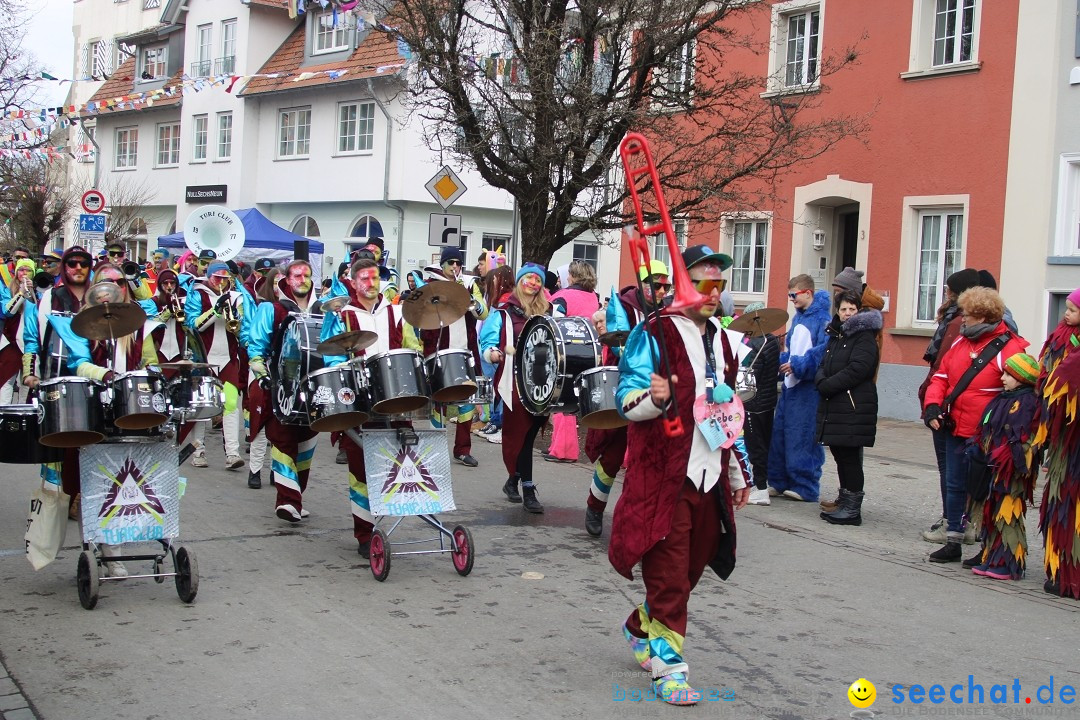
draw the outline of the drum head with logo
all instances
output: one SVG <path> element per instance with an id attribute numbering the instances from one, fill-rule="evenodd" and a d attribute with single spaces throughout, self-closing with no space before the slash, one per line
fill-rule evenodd
<path id="1" fill-rule="evenodd" d="M 544 415 L 554 412 L 577 412 L 577 401 L 572 382 L 577 375 L 600 364 L 600 347 L 593 326 L 585 317 L 552 318 L 547 316 L 535 316 L 527 322 L 518 340 L 514 362 L 515 383 L 523 406 L 533 415 Z"/>

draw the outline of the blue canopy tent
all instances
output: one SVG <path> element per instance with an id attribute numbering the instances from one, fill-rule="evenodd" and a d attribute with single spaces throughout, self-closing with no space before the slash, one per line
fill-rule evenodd
<path id="1" fill-rule="evenodd" d="M 240 252 L 233 259 L 251 265 L 256 260 L 262 257 L 268 257 L 277 262 L 292 258 L 294 254 L 294 242 L 305 238 L 282 228 L 271 221 L 255 208 L 248 208 L 235 211 L 245 230 L 245 242 Z M 309 260 L 312 265 L 316 282 L 320 280 L 324 244 L 316 240 L 308 240 L 309 250 Z M 174 254 L 180 254 L 186 247 L 183 231 L 158 237 L 158 246 L 174 250 Z"/>

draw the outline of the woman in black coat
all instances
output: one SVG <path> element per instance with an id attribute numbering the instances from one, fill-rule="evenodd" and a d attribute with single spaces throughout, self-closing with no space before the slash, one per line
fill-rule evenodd
<path id="1" fill-rule="evenodd" d="M 861 525 L 861 507 L 864 496 L 863 448 L 873 446 L 875 440 L 878 403 L 876 386 L 874 380 L 880 357 L 876 336 L 883 326 L 881 313 L 873 309 L 860 310 L 861 298 L 859 293 L 845 292 L 837 296 L 837 314 L 825 331 L 830 337 L 814 381 L 821 397 L 817 413 L 817 441 L 828 447 L 835 460 L 841 488 L 836 511 L 820 513 L 823 519 L 833 524 Z"/>

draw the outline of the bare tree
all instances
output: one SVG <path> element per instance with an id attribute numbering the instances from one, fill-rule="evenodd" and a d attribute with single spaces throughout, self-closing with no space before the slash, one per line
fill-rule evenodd
<path id="1" fill-rule="evenodd" d="M 137 236 L 146 234 L 146 226 L 144 216 L 146 206 L 154 199 L 153 189 L 146 185 L 136 183 L 123 176 L 111 178 L 101 189 L 107 200 L 108 227 L 106 232 L 105 243 L 119 242 L 125 245 Z"/>
<path id="2" fill-rule="evenodd" d="M 8 136 L 36 129 L 39 123 L 32 117 L 9 119 L 8 115 L 13 111 L 32 107 L 40 94 L 37 87 L 29 78 L 39 76 L 41 67 L 34 55 L 23 47 L 28 21 L 32 14 L 25 0 L 0 0 L 0 76 L 6 80 L 0 84 L 0 141 L 20 149 L 42 146 L 49 143 L 49 138 L 45 136 L 8 142 Z"/>
<path id="3" fill-rule="evenodd" d="M 58 156 L 48 157 L 35 154 L 30 157 L 5 158 L 0 164 L 0 218 L 4 223 L 0 231 L 0 245 L 8 251 L 16 246 L 26 246 L 34 255 L 40 255 L 54 237 L 62 230 L 65 218 L 75 205 L 75 198 L 64 181 L 63 159 Z"/>
<path id="4" fill-rule="evenodd" d="M 521 220 L 523 259 L 545 262 L 564 244 L 586 232 L 616 229 L 627 223 L 627 191 L 616 156 L 619 143 L 629 130 L 650 137 L 670 213 L 694 220 L 712 220 L 743 202 L 750 188 L 768 187 L 774 175 L 862 131 L 860 118 L 826 115 L 819 110 L 828 77 L 858 59 L 854 47 L 822 60 L 816 71 L 820 91 L 763 98 L 767 78 L 733 71 L 724 64 L 733 51 L 768 54 L 767 42 L 738 33 L 732 20 L 739 14 L 755 14 L 758 28 L 770 21 L 768 4 L 748 0 L 380 0 L 385 25 L 393 28 L 416 60 L 407 101 L 423 122 L 426 140 L 435 151 L 473 165 L 487 182 L 516 198 Z"/>

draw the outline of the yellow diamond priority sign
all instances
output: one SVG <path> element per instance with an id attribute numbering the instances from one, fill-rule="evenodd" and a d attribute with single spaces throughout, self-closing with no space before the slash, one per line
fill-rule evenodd
<path id="1" fill-rule="evenodd" d="M 445 209 L 455 202 L 467 189 L 450 166 L 445 166 L 428 181 L 425 187 L 440 206 Z"/>

